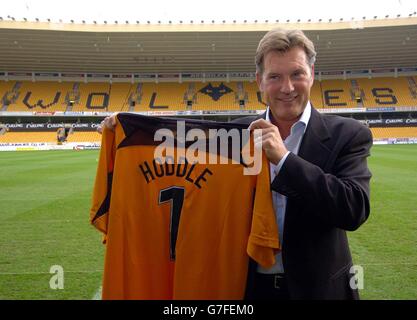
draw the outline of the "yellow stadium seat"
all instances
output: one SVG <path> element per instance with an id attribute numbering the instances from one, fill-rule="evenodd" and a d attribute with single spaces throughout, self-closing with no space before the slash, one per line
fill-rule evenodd
<path id="1" fill-rule="evenodd" d="M 261 110 L 265 108 L 264 100 L 255 81 L 250 82 L 224 81 L 189 82 L 181 83 L 110 83 L 40 82 L 20 81 L 20 88 L 13 92 L 16 81 L 5 82 L 0 80 L 0 96 L 8 98 L 16 98 L 14 102 L 7 107 L 6 111 L 83 111 L 104 112 L 127 111 L 170 111 L 203 110 L 218 111 L 229 110 Z M 408 106 L 417 106 L 417 95 L 413 96 L 412 91 L 413 86 L 417 81 L 411 77 L 389 77 L 368 79 L 329 80 L 315 81 L 311 90 L 311 103 L 317 108 L 394 107 Z M 69 107 L 68 97 L 78 97 L 73 106 Z M 362 101 L 358 102 L 355 95 L 363 92 Z M 240 101 L 245 103 L 240 106 Z"/>
<path id="2" fill-rule="evenodd" d="M 372 134 L 374 139 L 398 138 L 417 138 L 417 127 L 373 127 L 372 129 L 371 127 Z"/>
<path id="3" fill-rule="evenodd" d="M 8 132 L 0 136 L 0 143 L 53 143 L 57 143 L 57 136 L 56 132 Z"/>

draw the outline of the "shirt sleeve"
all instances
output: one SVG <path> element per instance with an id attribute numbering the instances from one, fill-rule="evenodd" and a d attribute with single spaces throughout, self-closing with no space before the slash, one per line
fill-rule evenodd
<path id="1" fill-rule="evenodd" d="M 263 152 L 262 159 L 262 169 L 257 178 L 255 195 L 251 231 L 247 247 L 247 251 L 248 255 L 263 267 L 268 268 L 275 264 L 275 253 L 281 248 L 279 239 L 278 230 L 275 213 L 272 200 L 272 192 L 270 186 L 270 172 L 268 162 Z"/>
<path id="2" fill-rule="evenodd" d="M 280 171 L 282 167 L 290 152 L 291 151 L 287 151 L 285 155 L 283 157 L 278 163 L 274 171 L 276 177 Z"/>
<path id="3" fill-rule="evenodd" d="M 97 229 L 105 234 L 107 233 L 107 226 L 110 203 L 112 179 L 114 165 L 115 147 L 115 133 L 108 129 L 103 130 L 101 146 L 94 187 L 90 212 L 90 223 Z"/>

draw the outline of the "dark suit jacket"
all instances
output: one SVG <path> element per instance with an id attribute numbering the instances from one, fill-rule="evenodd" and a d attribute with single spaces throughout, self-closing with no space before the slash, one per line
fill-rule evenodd
<path id="1" fill-rule="evenodd" d="M 322 115 L 312 107 L 311 116 L 297 155 L 290 153 L 278 175 L 271 184 L 271 189 L 288 197 L 284 227 L 282 255 L 284 267 L 291 299 L 359 299 L 358 291 L 350 287 L 352 261 L 345 230 L 354 231 L 367 220 L 370 211 L 369 194 L 369 183 L 371 174 L 367 166 L 367 161 L 372 143 L 372 137 L 369 129 L 355 120 L 332 115 Z M 265 118 L 265 112 L 262 116 L 239 118 L 236 122 L 248 124 L 258 118 Z M 256 265 L 251 261 L 247 286 L 250 287 Z"/>

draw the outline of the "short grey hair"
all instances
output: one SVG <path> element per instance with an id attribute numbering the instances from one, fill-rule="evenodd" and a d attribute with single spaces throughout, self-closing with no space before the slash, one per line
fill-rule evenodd
<path id="1" fill-rule="evenodd" d="M 261 74 L 263 73 L 264 69 L 264 58 L 267 53 L 271 51 L 275 51 L 279 52 L 284 53 L 295 47 L 300 47 L 306 52 L 307 62 L 311 68 L 315 62 L 316 58 L 316 53 L 313 42 L 309 39 L 306 36 L 301 30 L 295 30 L 273 29 L 266 33 L 259 43 L 256 53 L 255 59 L 256 71 Z"/>

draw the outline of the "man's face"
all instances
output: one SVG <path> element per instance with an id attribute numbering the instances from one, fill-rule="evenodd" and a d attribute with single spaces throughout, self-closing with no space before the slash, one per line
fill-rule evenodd
<path id="1" fill-rule="evenodd" d="M 299 47 L 295 47 L 284 53 L 275 51 L 271 51 L 266 54 L 263 61 L 264 67 L 263 75 L 256 73 L 257 82 L 266 102 L 269 106 L 275 121 L 286 121 L 295 122 L 299 119 L 307 104 L 310 94 L 310 90 L 313 84 L 314 78 L 314 66 L 310 67 L 307 62 L 307 58 L 303 49 Z"/>

